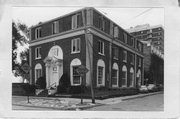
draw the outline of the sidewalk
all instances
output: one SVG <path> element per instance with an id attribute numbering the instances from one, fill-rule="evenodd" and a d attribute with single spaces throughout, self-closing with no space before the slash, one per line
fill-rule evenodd
<path id="1" fill-rule="evenodd" d="M 91 103 L 93 101 L 90 99 L 83 99 L 83 104 L 79 103 L 81 102 L 81 99 L 73 98 L 66 98 L 46 97 L 42 97 L 30 96 L 30 103 L 27 103 L 27 99 L 26 96 L 12 96 L 12 98 L 24 98 L 24 100 L 16 101 L 12 101 L 13 105 L 22 106 L 38 107 L 45 108 L 49 108 L 59 110 L 80 110 L 88 108 L 91 108 L 97 106 L 112 104 L 114 104 L 118 103 L 122 101 L 138 98 L 142 98 L 150 95 L 154 95 L 158 94 L 163 93 L 162 90 L 161 92 L 157 92 L 144 94 L 141 94 L 129 96 L 120 97 L 112 98 L 101 100 L 95 100 L 96 103 L 95 104 Z"/>

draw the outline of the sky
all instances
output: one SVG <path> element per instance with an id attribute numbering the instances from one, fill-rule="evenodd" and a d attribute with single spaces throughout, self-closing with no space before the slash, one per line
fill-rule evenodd
<path id="1" fill-rule="evenodd" d="M 133 7 L 128 8 L 106 7 L 107 8 L 99 7 L 95 7 L 95 8 L 106 16 L 113 21 L 125 29 L 136 26 L 136 25 L 149 24 L 152 26 L 155 25 L 160 25 L 160 24 L 164 26 L 164 8 L 159 7 L 147 8 L 131 8 Z M 52 19 L 66 14 L 82 8 L 84 7 L 46 7 L 42 6 L 44 7 L 14 7 L 12 8 L 13 12 L 12 15 L 12 19 L 16 21 L 20 21 L 24 23 L 29 27 L 37 24 L 40 22 L 44 22 Z"/>

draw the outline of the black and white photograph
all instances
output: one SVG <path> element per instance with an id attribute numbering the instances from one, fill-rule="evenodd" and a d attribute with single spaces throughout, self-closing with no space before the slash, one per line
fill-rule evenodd
<path id="1" fill-rule="evenodd" d="M 95 4 L 95 2 L 83 5 L 82 1 L 80 5 L 67 3 L 63 5 L 56 1 L 51 4 L 40 3 L 34 4 L 29 2 L 25 3 L 18 2 L 2 4 L 2 18 L 6 20 L 1 20 L 4 26 L 8 24 L 7 30 L 9 35 L 3 35 L 2 38 L 7 38 L 9 42 L 0 41 L 2 55 L 6 54 L 1 63 L 3 67 L 0 71 L 0 78 L 6 77 L 9 87 L 7 94 L 2 90 L 5 84 L 1 88 L 2 95 L 7 98 L 6 103 L 7 107 L 2 106 L 2 113 L 7 109 L 16 119 L 21 117 L 36 118 L 60 118 L 64 117 L 79 118 L 98 117 L 109 118 L 113 117 L 120 118 L 144 118 L 156 118 L 177 117 L 179 109 L 177 105 L 179 102 L 179 86 L 179 72 L 178 74 L 180 64 L 179 61 L 179 50 L 180 41 L 172 39 L 179 36 L 169 36 L 173 33 L 168 29 L 180 31 L 180 29 L 175 27 L 177 22 L 176 15 L 172 15 L 172 11 L 178 9 L 179 5 L 178 1 L 160 3 L 161 0 L 156 4 L 155 2 L 149 3 L 122 2 L 127 5 L 115 5 L 115 2 L 111 2 L 105 0 L 104 2 Z M 176 8 L 172 7 L 176 2 Z M 9 114 L 5 114 L 7 118 Z M 121 1 L 116 3 L 121 4 Z M 6 68 L 5 62 L 8 66 Z M 4 69 L 8 70 L 7 73 Z M 9 53 L 3 52 L 3 50 Z"/>

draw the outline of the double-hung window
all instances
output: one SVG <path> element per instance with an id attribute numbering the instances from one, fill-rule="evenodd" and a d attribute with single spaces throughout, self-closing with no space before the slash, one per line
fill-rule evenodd
<path id="1" fill-rule="evenodd" d="M 124 43 L 127 43 L 127 34 L 125 33 L 123 33 L 124 39 Z"/>
<path id="2" fill-rule="evenodd" d="M 35 59 L 40 59 L 41 57 L 41 47 L 37 47 L 36 49 L 35 47 Z"/>
<path id="3" fill-rule="evenodd" d="M 130 62 L 133 66 L 134 62 L 134 54 L 130 54 L 130 55 L 131 62 Z"/>
<path id="4" fill-rule="evenodd" d="M 79 53 L 80 51 L 80 38 L 76 38 L 78 39 L 73 39 L 72 42 L 72 48 L 71 52 L 74 53 Z"/>
<path id="5" fill-rule="evenodd" d="M 73 67 L 72 71 L 73 69 L 73 85 L 80 85 L 81 84 L 81 80 L 80 76 L 77 72 L 78 66 L 73 66 L 72 69 Z"/>
<path id="6" fill-rule="evenodd" d="M 123 53 L 123 62 L 127 62 L 127 51 L 124 50 Z"/>
<path id="7" fill-rule="evenodd" d="M 100 41 L 98 41 L 98 53 L 104 55 L 104 42 Z"/>
<path id="8" fill-rule="evenodd" d="M 137 66 L 141 67 L 141 58 L 139 58 L 139 65 Z"/>
<path id="9" fill-rule="evenodd" d="M 103 68 L 105 67 L 99 66 L 98 67 L 98 85 L 102 85 L 103 83 Z"/>
<path id="10" fill-rule="evenodd" d="M 118 59 L 118 48 L 117 47 L 113 47 L 112 51 L 113 53 L 113 59 Z"/>
<path id="11" fill-rule="evenodd" d="M 35 29 L 35 39 L 37 39 L 41 37 L 41 27 L 39 27 Z"/>
<path id="12" fill-rule="evenodd" d="M 52 34 L 55 34 L 59 32 L 59 25 L 58 21 L 54 21 L 56 22 L 53 22 L 52 27 Z"/>

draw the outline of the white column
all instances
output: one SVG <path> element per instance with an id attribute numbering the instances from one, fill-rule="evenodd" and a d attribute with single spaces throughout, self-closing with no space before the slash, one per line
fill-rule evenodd
<path id="1" fill-rule="evenodd" d="M 47 89 L 50 85 L 50 73 L 49 75 L 50 71 L 50 64 L 48 63 L 46 63 L 45 67 L 46 65 L 46 87 Z"/>

